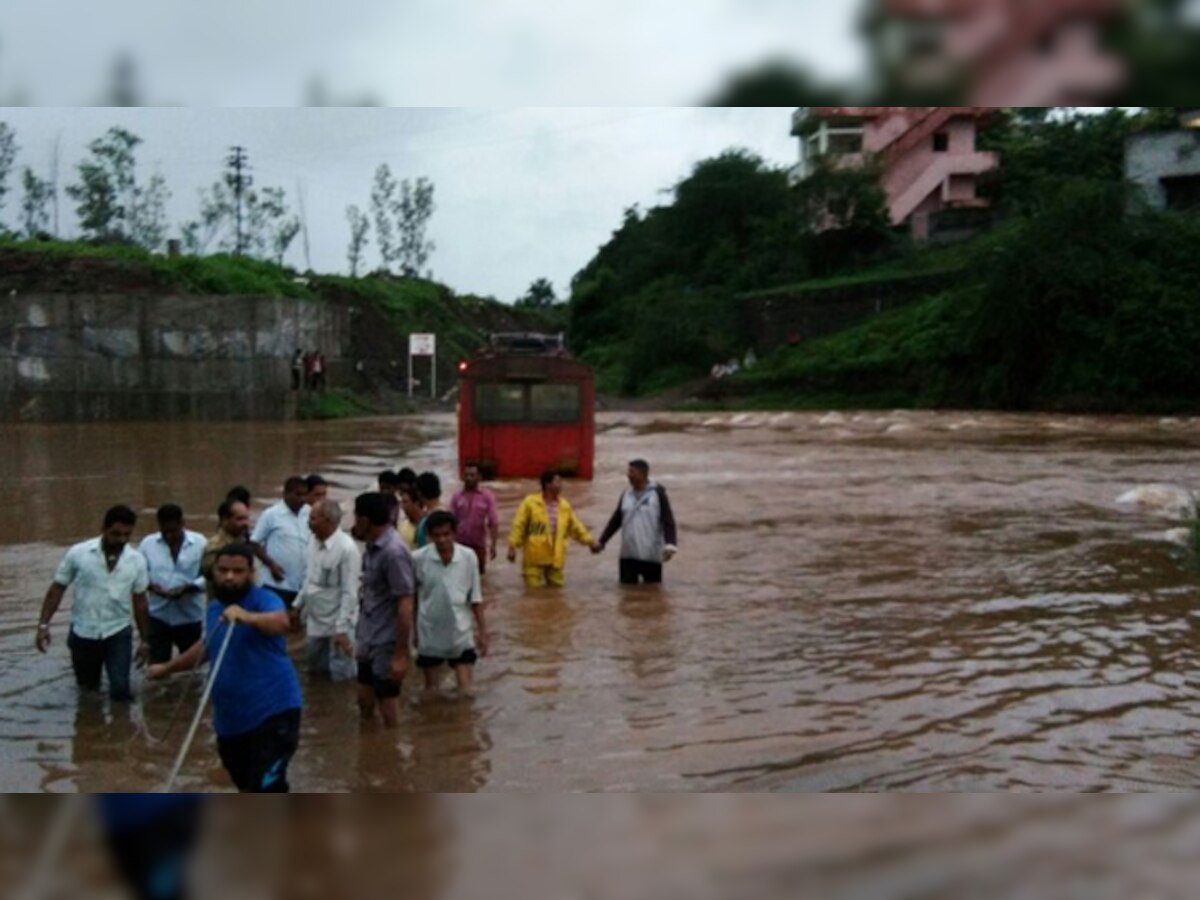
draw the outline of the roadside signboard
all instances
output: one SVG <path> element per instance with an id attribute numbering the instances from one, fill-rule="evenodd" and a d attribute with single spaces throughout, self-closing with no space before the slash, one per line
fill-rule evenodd
<path id="1" fill-rule="evenodd" d="M 431 397 L 435 399 L 437 395 L 436 356 L 436 335 L 432 333 L 414 333 L 409 335 L 408 360 L 408 396 L 412 397 L 415 384 L 413 366 L 413 359 L 420 357 L 430 359 L 431 375 Z"/>
<path id="2" fill-rule="evenodd" d="M 436 356 L 436 335 L 431 333 L 415 333 L 410 335 L 409 340 L 409 351 L 411 356 L 416 357 L 432 357 Z"/>

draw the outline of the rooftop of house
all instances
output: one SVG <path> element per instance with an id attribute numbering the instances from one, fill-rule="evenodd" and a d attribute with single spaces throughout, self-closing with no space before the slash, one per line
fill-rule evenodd
<path id="1" fill-rule="evenodd" d="M 794 122 L 798 124 L 826 121 L 859 121 L 880 119 L 901 116 L 916 122 L 933 112 L 942 109 L 950 110 L 956 116 L 969 117 L 979 119 L 987 118 L 995 113 L 996 108 L 979 106 L 945 107 L 847 106 L 831 106 L 827 107 L 800 107 L 794 115 Z"/>
<path id="2" fill-rule="evenodd" d="M 860 26 L 876 48 L 876 66 L 910 90 L 956 91 L 963 85 L 968 99 L 986 103 L 1013 102 L 1024 105 L 1058 105 L 1111 95 L 1126 80 L 1126 64 L 1101 38 L 1112 28 L 1131 25 L 1145 17 L 1136 0 L 868 0 Z"/>
<path id="3" fill-rule="evenodd" d="M 995 12 L 1002 12 L 1014 18 L 1054 18 L 1058 20 L 1077 18 L 1107 19 L 1128 13 L 1131 3 L 1127 0 L 1043 0 L 1033 3 L 1023 0 L 875 0 L 869 6 L 868 21 L 890 16 L 913 18 L 967 18 Z"/>

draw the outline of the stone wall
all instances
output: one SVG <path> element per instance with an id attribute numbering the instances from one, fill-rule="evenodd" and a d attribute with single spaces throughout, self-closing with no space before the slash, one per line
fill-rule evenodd
<path id="1" fill-rule="evenodd" d="M 330 364 L 330 381 L 336 385 L 348 373 L 349 315 L 346 309 L 313 301 L 251 297 L 141 296 L 72 294 L 0 296 L 0 421 L 107 421 L 193 418 L 213 420 L 284 419 L 294 412 L 294 398 L 290 389 L 290 357 L 296 348 L 322 349 Z"/>

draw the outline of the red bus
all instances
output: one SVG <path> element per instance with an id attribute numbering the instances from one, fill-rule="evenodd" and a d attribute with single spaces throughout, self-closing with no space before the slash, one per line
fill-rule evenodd
<path id="1" fill-rule="evenodd" d="M 493 334 L 488 347 L 459 364 L 460 386 L 458 413 L 459 464 L 478 463 L 485 478 L 536 478 L 547 469 L 589 481 L 593 476 L 595 428 L 595 394 L 592 368 L 568 355 L 560 336 L 529 334 Z"/>

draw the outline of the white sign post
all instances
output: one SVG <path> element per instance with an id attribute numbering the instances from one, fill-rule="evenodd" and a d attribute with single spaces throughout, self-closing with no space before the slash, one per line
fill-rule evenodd
<path id="1" fill-rule="evenodd" d="M 413 361 L 415 357 L 426 357 L 431 359 L 431 397 L 435 399 L 437 395 L 436 360 L 436 335 L 431 333 L 416 333 L 410 334 L 409 343 L 408 368 L 408 394 L 411 399 L 413 395 L 414 376 L 413 367 Z"/>

